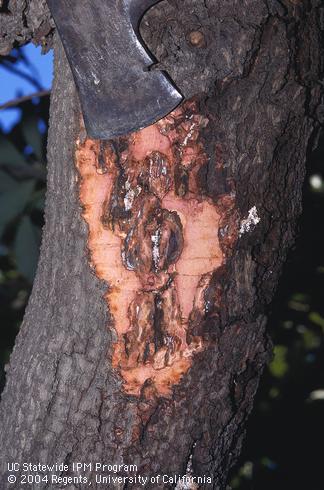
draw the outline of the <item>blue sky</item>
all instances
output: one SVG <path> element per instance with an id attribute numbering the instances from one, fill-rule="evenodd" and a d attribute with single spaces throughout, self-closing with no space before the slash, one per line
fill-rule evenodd
<path id="1" fill-rule="evenodd" d="M 41 55 L 41 48 L 29 44 L 22 48 L 24 54 L 28 59 L 31 64 L 32 68 L 28 67 L 24 62 L 19 61 L 13 65 L 23 72 L 36 78 L 42 89 L 51 89 L 53 73 L 53 52 L 51 51 L 45 55 Z M 15 74 L 11 73 L 0 65 L 0 105 L 21 96 L 31 94 L 39 90 L 32 83 Z M 4 131 L 9 131 L 14 124 L 20 119 L 20 109 L 12 109 L 0 110 L 0 124 Z M 12 53 L 14 55 L 15 49 Z"/>

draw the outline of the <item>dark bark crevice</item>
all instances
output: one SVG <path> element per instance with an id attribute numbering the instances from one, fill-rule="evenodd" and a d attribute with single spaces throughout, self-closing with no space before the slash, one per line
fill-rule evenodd
<path id="1" fill-rule="evenodd" d="M 54 24 L 52 20 L 45 0 L 6 0 L 0 6 L 0 55 L 8 55 L 12 48 L 23 45 L 31 41 L 37 45 L 41 45 L 44 53 L 48 51 L 52 46 L 52 40 L 54 29 Z"/>

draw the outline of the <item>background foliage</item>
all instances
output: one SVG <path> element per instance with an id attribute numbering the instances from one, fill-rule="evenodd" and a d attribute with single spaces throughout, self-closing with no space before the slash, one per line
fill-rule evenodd
<path id="1" fill-rule="evenodd" d="M 324 477 L 322 463 L 324 432 L 324 303 L 323 299 L 324 283 L 324 238 L 322 220 L 324 205 L 324 137 L 323 132 L 317 150 L 310 155 L 304 194 L 304 210 L 300 223 L 301 232 L 285 268 L 276 298 L 271 307 L 269 327 L 274 344 L 274 357 L 264 375 L 250 422 L 242 456 L 232 475 L 231 488 L 242 490 L 324 490 Z M 49 103 L 49 96 L 31 99 L 18 104 L 22 114 L 19 122 L 6 134 L 0 127 L 0 306 L 1 326 L 0 337 L 1 390 L 5 384 L 4 366 L 7 362 L 21 322 L 30 291 L 37 263 L 43 217 L 45 186 L 45 156 Z M 11 71 L 22 55 L 16 49 L 12 55 L 1 60 Z M 38 91 L 42 88 L 36 80 L 35 87 Z"/>
<path id="2" fill-rule="evenodd" d="M 1 365 L 0 380 L 0 389 L 4 387 L 4 366 L 8 361 L 11 350 L 22 319 L 27 300 L 29 295 L 37 264 L 43 219 L 46 173 L 46 151 L 47 129 L 49 113 L 49 96 L 42 96 L 29 99 L 19 103 L 20 119 L 7 134 L 0 126 L 0 316 L 1 320 L 0 339 L 0 361 Z M 28 77 L 31 84 L 35 90 L 42 91 L 43 89 L 36 77 L 34 68 L 25 56 L 21 50 L 14 50 L 10 56 L 1 58 L 1 63 L 7 70 L 16 72 L 18 76 Z M 27 68 L 23 74 L 16 66 L 23 60 Z M 13 105 L 7 111 L 17 110 L 17 105 Z"/>

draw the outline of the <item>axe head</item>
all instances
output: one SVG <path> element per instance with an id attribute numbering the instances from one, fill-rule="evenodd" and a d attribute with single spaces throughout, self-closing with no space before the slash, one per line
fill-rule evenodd
<path id="1" fill-rule="evenodd" d="M 63 44 L 78 90 L 86 128 L 89 136 L 98 139 L 108 139 L 134 131 L 151 124 L 164 116 L 177 106 L 183 98 L 174 85 L 164 72 L 147 70 L 155 62 L 141 42 L 138 27 L 141 18 L 145 11 L 160 0 L 47 0 Z"/>

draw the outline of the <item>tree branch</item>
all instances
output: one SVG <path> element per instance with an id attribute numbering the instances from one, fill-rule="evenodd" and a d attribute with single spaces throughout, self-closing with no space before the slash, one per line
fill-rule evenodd
<path id="1" fill-rule="evenodd" d="M 35 92 L 31 94 L 19 97 L 15 99 L 9 101 L 1 105 L 0 106 L 0 110 L 4 110 L 9 108 L 14 107 L 23 103 L 36 97 L 43 97 L 51 94 L 51 90 L 40 90 L 42 91 Z"/>

